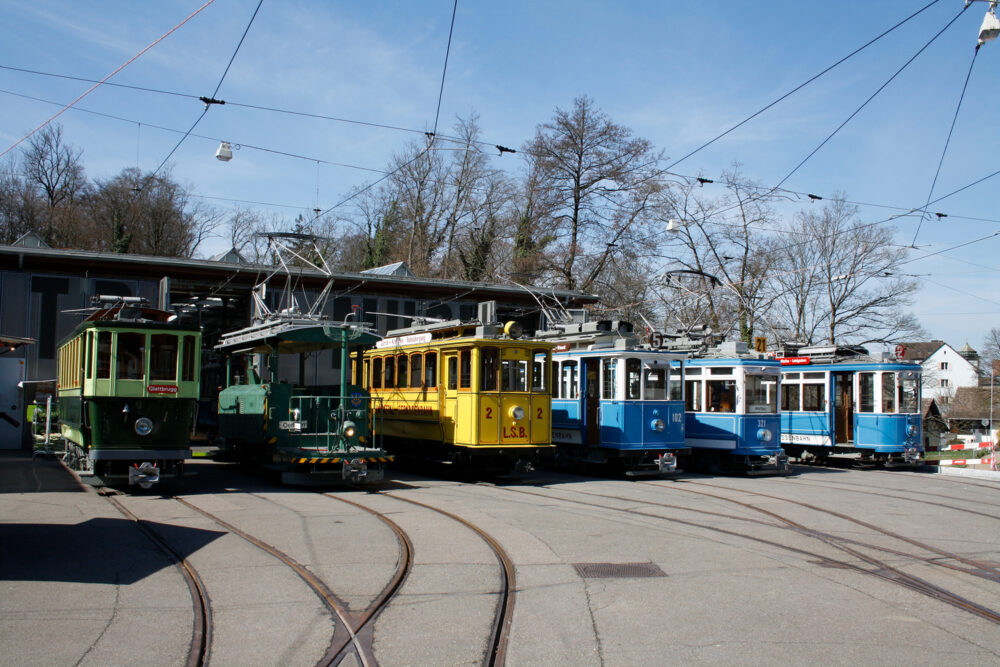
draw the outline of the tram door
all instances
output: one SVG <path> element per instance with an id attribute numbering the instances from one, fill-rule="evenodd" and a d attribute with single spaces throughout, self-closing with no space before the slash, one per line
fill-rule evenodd
<path id="1" fill-rule="evenodd" d="M 458 409 L 458 352 L 449 352 L 443 355 L 443 382 L 444 390 L 441 420 L 442 431 L 446 443 L 455 443 L 455 425 Z"/>
<path id="2" fill-rule="evenodd" d="M 853 388 L 853 373 L 849 372 L 833 373 L 834 415 L 834 444 L 843 443 L 853 443 L 853 421 L 854 411 Z"/>
<path id="3" fill-rule="evenodd" d="M 595 358 L 583 359 L 585 380 L 584 391 L 584 408 L 586 428 L 586 445 L 599 445 L 601 440 L 600 435 L 599 413 L 600 393 L 599 379 L 600 375 L 599 360 Z"/>

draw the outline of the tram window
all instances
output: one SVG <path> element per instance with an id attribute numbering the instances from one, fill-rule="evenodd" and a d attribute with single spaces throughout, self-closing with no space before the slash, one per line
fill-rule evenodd
<path id="1" fill-rule="evenodd" d="M 825 373 L 821 371 L 817 372 L 804 372 L 802 375 L 805 380 L 811 379 L 825 379 Z"/>
<path id="2" fill-rule="evenodd" d="M 420 388 L 423 380 L 422 366 L 423 358 L 421 354 L 415 354 L 410 357 L 410 388 Z"/>
<path id="3" fill-rule="evenodd" d="M 371 363 L 370 359 L 364 359 L 363 364 L 363 375 L 362 382 L 363 386 L 371 387 L 371 377 L 372 379 L 371 370 Z"/>
<path id="4" fill-rule="evenodd" d="M 502 391 L 509 391 L 526 392 L 528 389 L 527 383 L 528 375 L 527 360 L 503 359 L 501 372 L 502 380 Z"/>
<path id="5" fill-rule="evenodd" d="M 685 368 L 685 376 L 694 376 L 702 374 L 702 367 L 694 367 L 688 366 L 690 367 Z"/>
<path id="6" fill-rule="evenodd" d="M 858 411 L 868 413 L 874 412 L 875 408 L 875 395 L 874 384 L 875 374 L 870 372 L 858 373 L 859 398 L 858 403 Z"/>
<path id="7" fill-rule="evenodd" d="M 124 332 L 117 335 L 117 353 L 116 357 L 117 373 L 117 378 L 126 380 L 135 379 L 142 379 L 144 370 L 145 334 L 128 332 Z"/>
<path id="8" fill-rule="evenodd" d="M 426 355 L 424 369 L 425 375 L 424 386 L 428 388 L 437 388 L 437 352 L 428 352 Z"/>
<path id="9" fill-rule="evenodd" d="M 395 379 L 395 357 L 391 356 L 385 357 L 383 381 L 383 387 L 387 389 L 393 388 L 396 386 Z"/>
<path id="10" fill-rule="evenodd" d="M 920 375 L 913 372 L 905 372 L 899 374 L 899 403 L 898 407 L 900 413 L 914 414 L 919 412 L 920 400 Z"/>
<path id="11" fill-rule="evenodd" d="M 450 390 L 456 390 L 458 386 L 458 360 L 456 356 L 451 356 L 447 358 L 448 373 L 447 388 Z"/>
<path id="12" fill-rule="evenodd" d="M 684 396 L 683 391 L 683 378 L 684 368 L 682 363 L 677 361 L 672 361 L 670 365 L 668 382 L 669 392 L 669 400 L 676 401 L 683 400 Z"/>
<path id="13" fill-rule="evenodd" d="M 111 363 L 112 335 L 110 331 L 100 331 L 98 335 L 97 364 L 97 378 L 111 378 Z"/>
<path id="14" fill-rule="evenodd" d="M 562 388 L 561 393 L 563 398 L 572 399 L 578 398 L 579 377 L 578 362 L 576 360 L 563 362 L 561 370 L 561 382 Z"/>
<path id="15" fill-rule="evenodd" d="M 685 382 L 685 410 L 692 412 L 700 412 L 702 409 L 702 382 L 699 380 L 689 380 Z"/>
<path id="16" fill-rule="evenodd" d="M 617 393 L 617 383 L 616 379 L 617 363 L 617 359 L 604 359 L 602 362 L 602 392 L 601 397 L 604 399 L 614 399 L 618 398 Z"/>
<path id="17" fill-rule="evenodd" d="M 93 379 L 93 356 L 94 336 L 93 332 L 89 332 L 86 339 L 85 358 L 86 371 L 85 371 L 87 379 Z"/>
<path id="18" fill-rule="evenodd" d="M 881 386 L 882 400 L 881 413 L 895 413 L 895 399 L 896 385 L 894 372 L 883 372 L 881 375 L 882 388 Z"/>
<path id="19" fill-rule="evenodd" d="M 653 366 L 655 367 L 645 369 L 645 400 L 666 400 L 667 396 L 667 378 L 669 371 L 666 366 Z"/>
<path id="20" fill-rule="evenodd" d="M 383 357 L 377 357 L 372 360 L 372 371 L 370 377 L 371 388 L 382 388 L 383 361 Z"/>
<path id="21" fill-rule="evenodd" d="M 195 336 L 183 336 L 182 381 L 196 381 L 195 369 L 198 360 L 196 354 Z"/>
<path id="22" fill-rule="evenodd" d="M 626 386 L 626 400 L 638 400 L 641 396 L 641 364 L 640 359 L 630 358 L 625 360 Z"/>
<path id="23" fill-rule="evenodd" d="M 706 384 L 706 388 L 708 396 L 706 403 L 709 412 L 721 412 L 730 413 L 735 412 L 735 405 L 736 389 L 734 380 L 709 380 Z"/>
<path id="24" fill-rule="evenodd" d="M 800 395 L 801 385 L 797 384 L 792 384 L 782 383 L 781 388 L 781 409 L 784 411 L 798 411 L 801 409 L 800 400 Z"/>
<path id="25" fill-rule="evenodd" d="M 534 353 L 534 360 L 532 370 L 532 392 L 545 392 L 548 388 L 548 375 L 550 364 L 548 354 L 545 350 L 536 350 Z"/>
<path id="26" fill-rule="evenodd" d="M 471 386 L 471 350 L 462 350 L 460 353 L 460 378 L 459 387 L 462 389 L 469 389 Z"/>
<path id="27" fill-rule="evenodd" d="M 552 388 L 552 398 L 561 398 L 561 364 L 557 361 L 553 361 L 552 364 L 555 382 Z"/>
<path id="28" fill-rule="evenodd" d="M 396 360 L 397 366 L 397 371 L 396 375 L 397 385 L 400 388 L 406 388 L 408 385 L 408 380 L 409 360 L 408 356 L 404 354 L 405 355 L 399 355 Z"/>
<path id="29" fill-rule="evenodd" d="M 152 334 L 150 338 L 150 380 L 175 380 L 177 371 L 178 337 L 171 334 Z"/>
<path id="30" fill-rule="evenodd" d="M 819 412 L 825 410 L 825 385 L 821 384 L 802 384 L 802 411 Z"/>
<path id="31" fill-rule="evenodd" d="M 480 349 L 480 391 L 496 391 L 498 387 L 499 355 L 499 348 L 491 347 L 485 347 Z"/>
<path id="32" fill-rule="evenodd" d="M 747 413 L 777 413 L 777 376 L 767 376 L 748 374 L 745 377 L 745 404 Z"/>
<path id="33" fill-rule="evenodd" d="M 787 373 L 784 373 L 783 376 L 784 379 L 792 380 L 793 379 L 799 379 L 800 375 L 800 373 L 796 372 L 791 372 Z"/>
<path id="34" fill-rule="evenodd" d="M 710 375 L 733 375 L 734 369 L 731 367 L 713 367 L 709 369 Z"/>

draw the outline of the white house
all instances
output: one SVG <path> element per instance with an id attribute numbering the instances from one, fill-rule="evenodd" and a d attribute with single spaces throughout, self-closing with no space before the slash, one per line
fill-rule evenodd
<path id="1" fill-rule="evenodd" d="M 979 383 L 979 354 L 967 344 L 959 351 L 943 341 L 937 340 L 928 342 L 901 343 L 897 348 L 897 357 L 909 361 L 920 363 L 923 369 L 923 385 L 922 394 L 924 398 L 934 398 L 940 405 L 948 405 L 955 394 L 956 387 L 977 387 Z"/>

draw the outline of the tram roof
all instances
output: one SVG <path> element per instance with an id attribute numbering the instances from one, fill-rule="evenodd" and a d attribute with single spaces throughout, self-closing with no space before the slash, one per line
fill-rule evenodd
<path id="1" fill-rule="evenodd" d="M 232 353 L 263 353 L 276 352 L 280 354 L 292 354 L 341 347 L 345 342 L 350 346 L 371 346 L 381 338 L 370 330 L 353 323 L 342 323 L 309 319 L 289 319 L 281 318 L 252 325 L 223 335 L 220 343 L 215 346 L 219 350 Z"/>

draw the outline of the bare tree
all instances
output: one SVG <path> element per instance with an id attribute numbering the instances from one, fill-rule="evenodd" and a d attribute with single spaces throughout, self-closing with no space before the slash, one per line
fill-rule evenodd
<path id="1" fill-rule="evenodd" d="M 612 122 L 586 95 L 576 99 L 570 112 L 557 108 L 552 120 L 538 127 L 534 138 L 524 148 L 531 169 L 537 171 L 539 186 L 546 189 L 545 197 L 556 240 L 548 260 L 549 268 L 566 288 L 588 290 L 604 271 L 617 244 L 644 215 L 651 196 L 659 187 L 656 168 L 661 158 L 646 140 L 632 137 L 631 130 Z"/>
<path id="2" fill-rule="evenodd" d="M 61 125 L 49 125 L 32 136 L 23 154 L 22 165 L 24 181 L 44 202 L 44 216 L 41 221 L 41 229 L 36 230 L 49 245 L 72 245 L 79 224 L 79 208 L 75 205 L 87 194 L 88 184 L 81 161 L 82 150 L 74 147 L 64 141 Z"/>
<path id="3" fill-rule="evenodd" d="M 798 290 L 784 293 L 785 311 L 799 316 L 800 323 L 791 322 L 790 327 L 803 334 L 812 333 L 812 337 L 804 337 L 802 342 L 819 342 L 818 337 L 832 344 L 844 339 L 859 343 L 899 341 L 916 337 L 922 333 L 914 317 L 904 311 L 917 287 L 917 282 L 899 274 L 899 266 L 906 256 L 906 250 L 893 245 L 893 230 L 884 226 L 862 224 L 856 217 L 857 209 L 839 197 L 827 202 L 820 211 L 801 212 L 794 227 L 805 236 L 793 246 L 797 249 L 812 246 L 806 257 L 796 252 L 785 254 L 793 263 L 782 267 L 783 272 L 800 272 L 808 278 L 798 282 Z"/>

